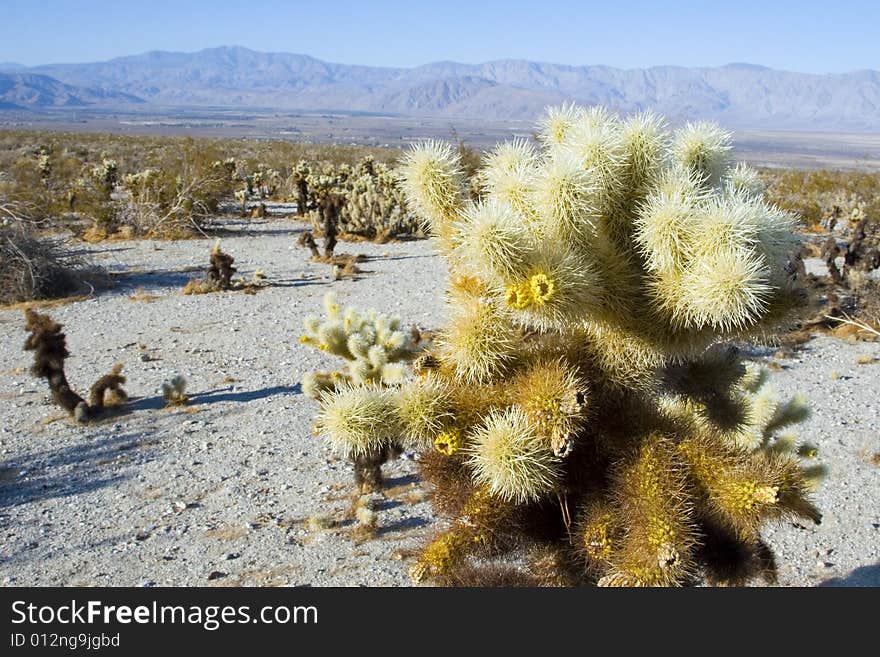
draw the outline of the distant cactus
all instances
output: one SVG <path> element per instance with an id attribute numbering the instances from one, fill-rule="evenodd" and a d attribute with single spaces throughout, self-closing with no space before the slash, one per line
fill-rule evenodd
<path id="1" fill-rule="evenodd" d="M 210 252 L 209 264 L 202 279 L 191 279 L 183 289 L 183 294 L 188 295 L 204 294 L 232 290 L 242 290 L 248 293 L 254 293 L 267 286 L 265 271 L 261 269 L 254 273 L 250 281 L 232 278 L 238 270 L 234 266 L 235 258 L 222 250 L 219 238 Z"/>
<path id="2" fill-rule="evenodd" d="M 291 175 L 291 179 L 296 188 L 296 194 L 297 216 L 305 216 L 308 210 L 309 200 L 309 192 L 308 177 L 310 173 L 308 164 L 304 161 L 300 160 L 295 166 Z"/>
<path id="3" fill-rule="evenodd" d="M 51 176 L 52 168 L 50 156 L 48 152 L 44 150 L 41 150 L 38 156 L 38 161 L 37 166 L 42 180 L 45 184 Z"/>
<path id="4" fill-rule="evenodd" d="M 234 191 L 234 198 L 239 202 L 240 206 L 240 216 L 245 217 L 247 214 L 247 207 L 248 193 L 246 189 L 243 189 Z"/>
<path id="5" fill-rule="evenodd" d="M 498 580 L 560 584 L 590 582 L 611 586 L 680 585 L 700 581 L 741 585 L 757 575 L 775 577 L 774 556 L 759 534 L 767 520 L 796 517 L 818 522 L 821 516 L 807 494 L 821 470 L 805 461 L 815 451 L 778 432 L 807 416 L 804 400 L 779 403 L 760 371 L 746 367 L 728 340 L 760 338 L 784 321 L 803 298 L 788 266 L 792 217 L 764 201 L 753 174 L 729 166 L 730 135 L 710 124 L 688 124 L 670 135 L 661 119 L 649 112 L 622 120 L 603 109 L 563 106 L 544 117 L 538 149 L 523 140 L 500 146 L 487 156 L 479 177 L 483 199 L 470 202 L 455 147 L 431 142 L 413 148 L 401 169 L 408 203 L 426 219 L 450 267 L 449 322 L 431 352 L 414 363 L 418 377 L 393 390 L 351 385 L 323 395 L 321 433 L 340 451 L 353 453 L 399 443 L 421 450 L 421 473 L 434 487 L 434 507 L 450 518 L 450 526 L 427 545 L 412 571 L 415 580 L 467 585 L 487 580 L 479 564 L 506 550 L 523 549 L 529 573 L 516 569 Z"/>
<path id="6" fill-rule="evenodd" d="M 118 177 L 118 164 L 116 160 L 108 158 L 104 158 L 99 166 L 94 167 L 92 171 L 93 176 L 100 181 L 109 196 L 117 183 Z"/>
<path id="7" fill-rule="evenodd" d="M 308 216 L 316 230 L 324 232 L 327 225 L 326 199 L 335 199 L 333 226 L 336 234 L 350 234 L 383 241 L 400 234 L 417 234 L 422 231 L 423 223 L 408 206 L 394 175 L 388 167 L 367 157 L 354 167 L 345 164 L 337 166 L 326 164 L 309 168 L 302 163 L 298 165 L 292 177 L 298 187 L 298 208 L 308 209 Z"/>

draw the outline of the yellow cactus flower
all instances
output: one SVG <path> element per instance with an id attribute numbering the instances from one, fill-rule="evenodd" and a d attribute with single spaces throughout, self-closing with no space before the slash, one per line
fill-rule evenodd
<path id="1" fill-rule="evenodd" d="M 506 301 L 509 306 L 515 309 L 520 310 L 524 309 L 530 305 L 533 301 L 532 294 L 532 289 L 529 281 L 515 285 L 509 286 L 506 291 Z"/>
<path id="2" fill-rule="evenodd" d="M 549 278 L 544 274 L 535 274 L 529 280 L 529 286 L 532 300 L 538 305 L 542 305 L 548 301 L 552 297 L 556 290 L 555 282 Z"/>
<path id="3" fill-rule="evenodd" d="M 462 437 L 460 432 L 455 429 L 451 429 L 440 432 L 434 440 L 434 446 L 437 451 L 447 456 L 454 454 L 462 445 Z"/>

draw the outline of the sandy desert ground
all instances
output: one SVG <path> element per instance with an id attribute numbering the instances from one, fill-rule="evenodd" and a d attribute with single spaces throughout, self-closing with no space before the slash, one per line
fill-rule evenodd
<path id="1" fill-rule="evenodd" d="M 67 371 L 71 384 L 81 391 L 117 361 L 123 363 L 133 401 L 124 415 L 86 426 L 76 426 L 51 404 L 47 386 L 28 372 L 31 354 L 20 350 L 25 337 L 21 310 L 0 309 L 0 583 L 7 585 L 282 585 L 407 586 L 412 553 L 437 525 L 413 460 L 404 458 L 386 466 L 387 487 L 378 503 L 380 528 L 377 537 L 358 543 L 354 521 L 348 518 L 353 472 L 310 431 L 317 404 L 301 392 L 298 382 L 306 371 L 334 366 L 336 361 L 296 342 L 304 316 L 321 312 L 321 298 L 334 289 L 343 303 L 399 315 L 405 322 L 432 329 L 443 324 L 442 290 L 447 271 L 428 240 L 385 244 L 342 244 L 336 250 L 370 255 L 358 280 L 331 281 L 328 265 L 308 262 L 306 251 L 293 246 L 303 224 L 281 219 L 230 223 L 222 244 L 246 278 L 262 267 L 273 285 L 255 295 L 234 292 L 184 297 L 179 291 L 205 261 L 214 239 L 173 242 L 134 241 L 77 246 L 114 275 L 116 286 L 89 299 L 52 308 L 50 314 L 65 325 L 70 352 Z M 825 516 L 818 528 L 784 523 L 765 532 L 779 559 L 781 586 L 880 585 L 880 401 L 880 364 L 857 364 L 861 355 L 880 359 L 880 343 L 848 343 L 820 335 L 790 358 L 776 358 L 774 348 L 753 348 L 754 358 L 779 364 L 773 380 L 783 396 L 803 392 L 813 405 L 813 416 L 799 431 L 818 444 L 831 473 L 815 497 Z M 190 406 L 164 409 L 158 387 L 177 372 L 189 380 Z"/>

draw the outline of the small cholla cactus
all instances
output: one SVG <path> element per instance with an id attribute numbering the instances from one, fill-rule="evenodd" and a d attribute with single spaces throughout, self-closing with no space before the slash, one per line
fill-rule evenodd
<path id="1" fill-rule="evenodd" d="M 37 166 L 40 173 L 40 177 L 44 182 L 48 180 L 51 175 L 51 169 L 52 171 L 50 156 L 48 152 L 44 150 L 41 150 L 38 156 Z"/>
<path id="2" fill-rule="evenodd" d="M 212 169 L 218 171 L 223 170 L 228 180 L 232 181 L 234 179 L 236 171 L 236 161 L 232 156 L 221 161 L 217 160 L 212 163 Z"/>
<path id="3" fill-rule="evenodd" d="M 427 222 L 450 268 L 449 321 L 430 350 L 414 364 L 417 377 L 389 390 L 366 382 L 323 393 L 319 430 L 339 452 L 354 454 L 400 444 L 419 451 L 422 476 L 433 485 L 433 504 L 450 522 L 424 549 L 412 571 L 415 580 L 455 585 L 495 581 L 558 584 L 596 583 L 611 586 L 680 585 L 698 582 L 742 584 L 756 576 L 775 577 L 774 555 L 760 536 L 765 523 L 785 518 L 821 519 L 808 494 L 822 470 L 809 462 L 816 449 L 780 432 L 807 416 L 803 399 L 779 402 L 762 371 L 745 366 L 732 341 L 760 338 L 782 324 L 803 299 L 787 261 L 794 242 L 791 216 L 764 200 L 758 181 L 748 169 L 729 165 L 730 135 L 710 123 L 689 124 L 672 133 L 654 113 L 622 119 L 603 109 L 564 106 L 546 114 L 537 146 L 522 140 L 501 145 L 487 155 L 478 177 L 483 197 L 470 201 L 456 148 L 432 141 L 411 149 L 400 171 L 407 201 Z M 487 564 L 487 558 L 517 549 L 525 568 Z"/>
<path id="4" fill-rule="evenodd" d="M 222 251 L 219 238 L 210 252 L 209 259 L 209 265 L 203 279 L 191 279 L 184 288 L 183 293 L 187 295 L 202 294 L 228 290 L 242 287 L 239 281 L 233 281 L 232 277 L 238 271 L 234 264 L 234 257 Z"/>
<path id="5" fill-rule="evenodd" d="M 118 176 L 118 164 L 115 159 L 110 159 L 105 157 L 102 161 L 101 165 L 93 168 L 92 173 L 94 177 L 98 179 L 108 193 L 113 190 L 117 182 Z"/>
<path id="6" fill-rule="evenodd" d="M 300 160 L 294 167 L 290 177 L 291 181 L 296 188 L 296 194 L 297 216 L 305 216 L 309 208 L 309 185 L 308 180 L 310 173 L 310 169 L 307 162 Z"/>
<path id="7" fill-rule="evenodd" d="M 397 455 L 405 445 L 396 438 L 400 428 L 393 421 L 384 430 L 375 425 L 375 411 L 391 397 L 390 387 L 400 385 L 408 375 L 406 363 L 414 358 L 424 346 L 416 331 L 407 334 L 399 329 L 400 320 L 370 310 L 364 316 L 353 307 L 341 309 L 334 293 L 330 292 L 323 298 L 327 318 L 323 322 L 314 316 L 304 320 L 305 333 L 299 338 L 301 343 L 343 358 L 349 363 L 344 371 L 306 373 L 301 384 L 304 392 L 320 400 L 321 408 L 317 426 L 335 436 L 344 435 L 349 438 L 332 441 L 337 453 L 354 461 L 356 483 L 364 493 L 381 489 L 381 465 L 388 459 Z M 362 417 L 371 423 L 369 430 L 363 425 L 353 429 Z M 370 391 L 367 395 L 360 395 L 363 390 Z M 359 436 L 366 437 L 365 441 L 358 441 Z M 381 438 L 376 439 L 377 432 L 381 433 Z"/>
<path id="8" fill-rule="evenodd" d="M 187 380 L 181 375 L 174 375 L 171 379 L 162 383 L 161 392 L 166 405 L 170 406 L 187 404 L 188 398 L 186 394 Z"/>
<path id="9" fill-rule="evenodd" d="M 354 307 L 341 308 L 334 293 L 329 291 L 323 300 L 327 318 L 322 321 L 312 315 L 304 320 L 305 332 L 300 337 L 299 342 L 347 360 L 347 371 L 319 372 L 306 374 L 301 384 L 305 393 L 317 398 L 326 390 L 331 390 L 347 385 L 371 384 L 396 385 L 403 381 L 407 373 L 406 363 L 414 358 L 420 345 L 414 344 L 411 336 L 400 330 L 400 320 L 370 310 L 365 314 L 360 314 Z"/>
<path id="10" fill-rule="evenodd" d="M 246 216 L 247 212 L 247 207 L 248 193 L 247 189 L 242 189 L 234 192 L 234 197 L 240 204 L 240 213 L 242 217 Z"/>
<path id="11" fill-rule="evenodd" d="M 34 361 L 31 371 L 35 376 L 46 379 L 55 403 L 62 407 L 78 422 L 86 422 L 102 415 L 108 407 L 117 406 L 127 401 L 128 397 L 122 386 L 126 383 L 126 379 L 122 374 L 122 364 L 116 363 L 109 373 L 99 378 L 90 388 L 88 401 L 85 400 L 70 387 L 64 369 L 64 363 L 69 354 L 66 344 L 66 337 L 62 330 L 62 325 L 52 320 L 50 316 L 38 313 L 30 309 L 25 309 L 26 327 L 29 334 L 24 345 L 24 350 L 34 352 Z"/>

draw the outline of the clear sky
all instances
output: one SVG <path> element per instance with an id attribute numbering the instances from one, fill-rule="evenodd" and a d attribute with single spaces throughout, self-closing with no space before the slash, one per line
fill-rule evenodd
<path id="1" fill-rule="evenodd" d="M 31 64 L 97 61 L 154 50 L 192 51 L 222 45 L 239 45 L 262 51 L 303 53 L 332 62 L 386 66 L 411 66 L 442 60 L 476 63 L 509 57 L 567 64 L 603 64 L 626 68 L 656 65 L 711 66 L 734 62 L 754 63 L 787 70 L 821 73 L 880 68 L 880 0 L 742 0 L 710 2 L 606 0 L 602 2 L 549 0 L 542 2 L 459 1 L 315 0 L 309 2 L 273 0 L 228 1 L 224 0 L 115 0 L 0 0 L 0 62 Z"/>

